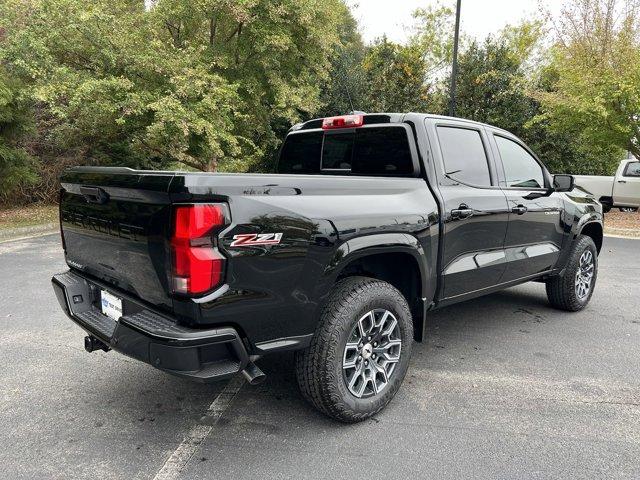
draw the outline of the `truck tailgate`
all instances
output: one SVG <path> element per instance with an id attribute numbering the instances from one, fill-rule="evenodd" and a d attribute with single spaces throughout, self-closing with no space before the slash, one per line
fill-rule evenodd
<path id="1" fill-rule="evenodd" d="M 132 294 L 163 309 L 171 309 L 167 274 L 169 258 L 166 242 L 171 217 L 170 200 L 168 189 L 175 174 L 171 172 L 139 172 L 128 169 L 75 168 L 64 173 L 61 180 L 60 219 L 66 258 L 69 265 L 114 287 Z"/>

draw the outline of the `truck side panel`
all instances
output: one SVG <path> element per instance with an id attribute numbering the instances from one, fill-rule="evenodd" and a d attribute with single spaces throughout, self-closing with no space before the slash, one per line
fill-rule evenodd
<path id="1" fill-rule="evenodd" d="M 195 312 L 200 310 L 199 325 L 230 324 L 242 331 L 258 346 L 254 351 L 261 352 L 304 344 L 315 331 L 318 310 L 340 272 L 351 261 L 351 242 L 356 239 L 383 234 L 400 234 L 415 238 L 414 242 L 435 259 L 434 237 L 437 233 L 438 214 L 436 205 L 423 179 L 415 178 L 384 178 L 330 176 L 274 175 L 214 176 L 221 181 L 213 183 L 211 175 L 176 176 L 170 189 L 173 202 L 228 201 L 233 222 L 220 236 L 220 249 L 228 256 L 227 291 L 184 306 L 185 310 L 176 312 L 186 318 L 193 318 Z M 280 244 L 264 246 L 239 245 L 234 242 L 238 235 L 257 234 L 282 234 Z M 435 276 L 435 263 L 425 258 L 422 265 L 428 270 L 427 277 Z M 381 245 L 376 253 L 395 251 L 393 245 Z M 433 282 L 429 282 L 424 294 L 434 288 Z M 331 212 L 331 218 L 326 220 L 327 212 Z"/>

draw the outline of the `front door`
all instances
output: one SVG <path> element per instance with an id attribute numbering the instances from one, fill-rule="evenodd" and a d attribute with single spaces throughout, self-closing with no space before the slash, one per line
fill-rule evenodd
<path id="1" fill-rule="evenodd" d="M 488 288 L 499 283 L 505 269 L 504 240 L 508 223 L 507 200 L 498 183 L 497 174 L 488 154 L 486 133 L 483 129 L 448 121 L 436 127 L 444 174 L 439 184 L 444 207 L 443 285 L 441 299 L 449 299 Z"/>
<path id="2" fill-rule="evenodd" d="M 529 150 L 517 138 L 495 133 L 493 136 L 502 168 L 501 181 L 509 206 L 509 223 L 505 243 L 507 266 L 502 282 L 507 282 L 517 280 L 550 270 L 554 267 L 559 257 L 564 237 L 563 217 L 564 203 L 561 195 L 553 193 L 549 194 L 548 176 L 539 162 Z"/>

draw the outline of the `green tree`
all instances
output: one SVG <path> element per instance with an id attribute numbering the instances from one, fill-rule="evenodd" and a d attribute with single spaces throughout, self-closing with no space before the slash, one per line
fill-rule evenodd
<path id="1" fill-rule="evenodd" d="M 494 125 L 509 131 L 523 139 L 541 158 L 550 170 L 557 173 L 590 174 L 604 174 L 610 171 L 612 163 L 616 164 L 621 156 L 620 148 L 611 145 L 596 143 L 584 133 L 581 126 L 576 124 L 557 125 L 541 110 L 540 95 L 555 91 L 559 76 L 552 66 L 546 65 L 538 57 L 540 39 L 543 32 L 541 23 L 525 22 L 519 25 L 508 27 L 497 35 L 488 37 L 483 43 L 472 41 L 460 56 L 457 95 L 457 114 L 462 117 Z"/>
<path id="2" fill-rule="evenodd" d="M 450 69 L 453 53 L 454 11 L 450 7 L 437 3 L 426 8 L 419 8 L 414 11 L 413 16 L 415 22 L 410 40 L 421 52 L 426 65 L 425 80 L 432 81 L 437 79 Z M 462 42 L 466 41 L 463 35 Z"/>
<path id="3" fill-rule="evenodd" d="M 423 54 L 416 44 L 402 45 L 389 41 L 385 36 L 370 47 L 362 63 L 368 94 L 366 104 L 366 110 L 372 112 L 390 112 L 419 111 L 424 110 L 429 98 L 429 86 L 425 82 L 427 67 Z"/>
<path id="4" fill-rule="evenodd" d="M 556 42 L 552 49 L 550 67 L 556 80 L 550 88 L 539 92 L 544 114 L 542 118 L 552 130 L 578 133 L 582 142 L 600 154 L 607 154 L 612 158 L 593 169 L 608 174 L 616 162 L 615 154 L 627 149 L 640 159 L 640 20 L 639 11 L 640 3 L 636 0 L 571 0 L 565 8 L 561 19 L 555 24 Z"/>
<path id="5" fill-rule="evenodd" d="M 177 162 L 192 168 L 209 171 L 224 170 L 243 171 L 259 160 L 266 149 L 278 142 L 272 126 L 285 122 L 292 123 L 320 106 L 320 88 L 330 67 L 330 55 L 338 41 L 338 26 L 345 7 L 340 0 L 317 1 L 313 0 L 210 0 L 157 2 L 147 11 L 140 0 L 6 0 L 0 16 L 8 20 L 6 40 L 0 49 L 0 57 L 14 73 L 32 84 L 32 95 L 51 115 L 51 139 L 68 149 L 82 144 L 93 161 L 142 167 L 161 167 Z"/>
<path id="6" fill-rule="evenodd" d="M 345 9 L 339 29 L 340 42 L 337 44 L 331 57 L 331 67 L 328 78 L 321 91 L 321 108 L 313 114 L 323 117 L 343 114 L 353 110 L 361 110 L 366 108 L 367 96 L 367 84 L 362 65 L 366 52 L 366 48 L 359 32 L 357 23 L 349 10 Z"/>
<path id="7" fill-rule="evenodd" d="M 544 111 L 539 101 L 541 94 L 555 91 L 558 80 L 558 73 L 552 65 L 546 65 L 541 70 L 532 91 L 533 101 L 536 108 L 536 116 L 527 122 L 526 126 L 525 138 L 530 145 L 541 157 L 552 172 L 588 175 L 609 175 L 614 172 L 624 154 L 623 150 L 615 144 L 594 142 L 590 136 L 586 134 L 580 124 L 560 123 L 552 120 Z"/>
<path id="8" fill-rule="evenodd" d="M 21 144 L 24 139 L 33 129 L 32 113 L 30 109 L 20 98 L 21 87 L 15 82 L 11 81 L 0 66 L 0 196 L 5 197 L 10 194 L 17 185 L 32 182 L 36 179 L 33 159 L 25 150 Z"/>
<path id="9" fill-rule="evenodd" d="M 491 124 L 506 129 L 519 136 L 524 136 L 525 125 L 535 114 L 535 106 L 530 96 L 527 95 L 528 80 L 522 68 L 524 60 L 504 37 L 489 37 L 482 45 L 474 40 L 459 57 L 459 71 L 457 91 L 457 116 Z"/>
<path id="10" fill-rule="evenodd" d="M 378 40 L 368 47 L 362 63 L 366 98 L 364 109 L 368 111 L 401 111 L 440 112 L 445 102 L 443 92 L 440 88 L 441 79 L 451 60 L 452 46 L 452 28 L 453 14 L 452 9 L 438 5 L 416 10 L 413 15 L 415 20 L 409 40 L 404 44 L 397 44 L 384 37 Z"/>

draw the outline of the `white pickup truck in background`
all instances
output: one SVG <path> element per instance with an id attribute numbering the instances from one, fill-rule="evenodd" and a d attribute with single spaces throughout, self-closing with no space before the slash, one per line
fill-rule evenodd
<path id="1" fill-rule="evenodd" d="M 578 175 L 574 176 L 576 185 L 594 195 L 600 202 L 603 206 L 604 212 L 608 212 L 614 207 L 618 208 L 622 211 L 637 211 L 640 206 L 640 162 L 636 159 L 626 159 L 621 162 L 614 177 L 608 176 L 582 176 Z"/>

